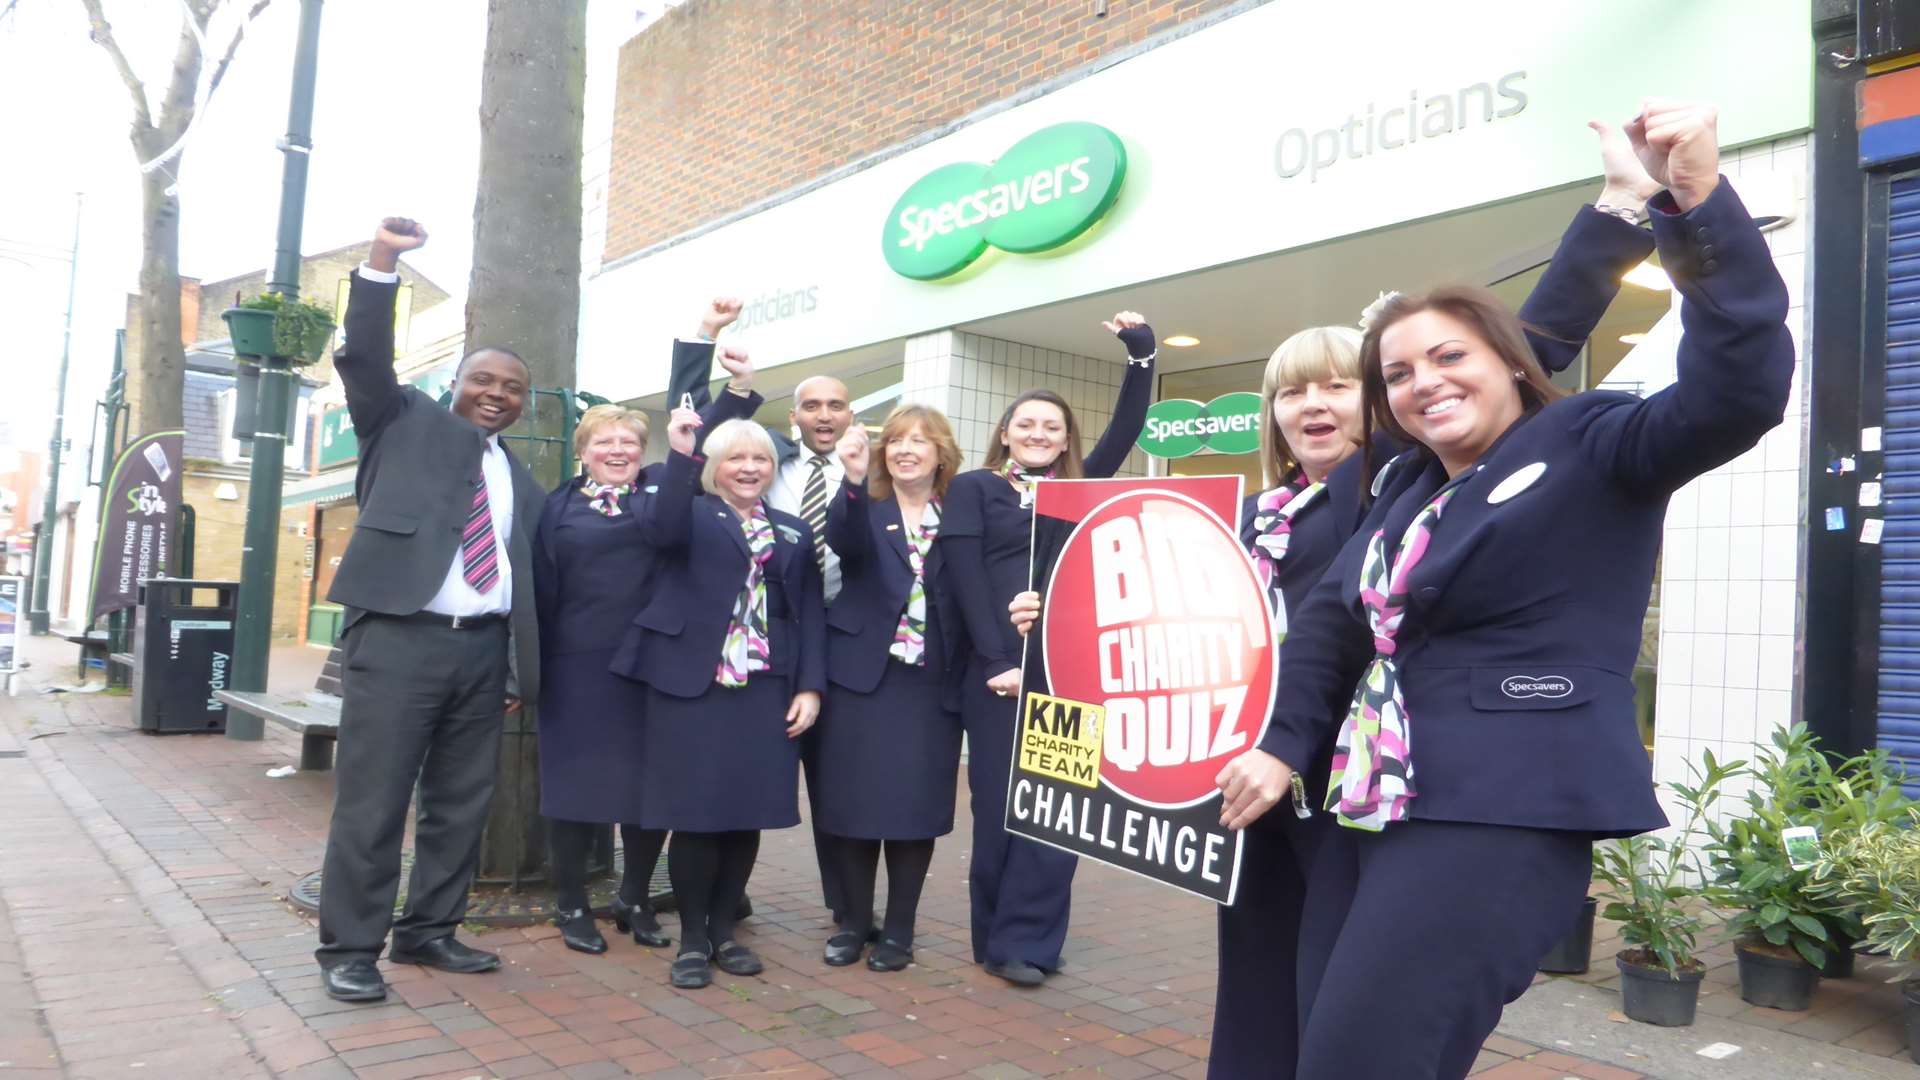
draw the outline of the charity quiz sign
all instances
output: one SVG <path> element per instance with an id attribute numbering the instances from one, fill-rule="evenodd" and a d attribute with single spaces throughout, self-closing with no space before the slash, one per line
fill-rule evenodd
<path id="1" fill-rule="evenodd" d="M 1221 828 L 1217 776 L 1229 761 L 1259 744 L 1278 687 L 1277 630 L 1273 613 L 1236 529 L 1243 480 L 1229 477 L 1038 481 L 1034 496 L 1033 581 L 1043 597 L 1042 615 L 1027 640 L 1005 823 L 1009 831 L 1229 905 L 1236 890 L 1243 835 Z"/>

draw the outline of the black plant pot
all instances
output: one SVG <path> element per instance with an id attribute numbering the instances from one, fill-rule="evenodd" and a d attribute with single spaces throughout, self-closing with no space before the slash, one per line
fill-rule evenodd
<path id="1" fill-rule="evenodd" d="M 1615 961 L 1620 972 L 1624 1014 L 1633 1020 L 1664 1027 L 1690 1026 L 1694 1021 L 1704 968 L 1670 974 L 1664 968 L 1640 966 L 1618 956 Z"/>
<path id="2" fill-rule="evenodd" d="M 1542 972 L 1556 974 L 1584 974 L 1589 970 L 1597 902 L 1595 898 L 1589 897 L 1584 900 L 1580 914 L 1572 930 L 1562 939 L 1538 962 L 1537 969 Z"/>
<path id="3" fill-rule="evenodd" d="M 1743 945 L 1735 945 L 1741 997 L 1750 1004 L 1789 1011 L 1807 1011 L 1821 972 L 1801 958 L 1786 959 L 1752 951 Z"/>
<path id="4" fill-rule="evenodd" d="M 1901 990 L 1906 1004 L 1905 1013 L 1909 1055 L 1915 1062 L 1920 1063 L 1920 979 L 1906 981 Z"/>
<path id="5" fill-rule="evenodd" d="M 1836 932 L 1830 942 L 1831 949 L 1821 975 L 1826 978 L 1852 978 L 1855 973 L 1855 956 L 1854 949 L 1856 942 L 1848 936 Z"/>

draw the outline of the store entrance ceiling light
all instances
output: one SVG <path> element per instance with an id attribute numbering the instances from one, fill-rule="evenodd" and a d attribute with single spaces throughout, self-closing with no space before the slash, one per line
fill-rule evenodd
<path id="1" fill-rule="evenodd" d="M 1163 340 L 1166 345 L 1177 348 L 1188 348 L 1200 344 L 1199 339 L 1190 335 L 1182 334 L 1175 334 Z"/>

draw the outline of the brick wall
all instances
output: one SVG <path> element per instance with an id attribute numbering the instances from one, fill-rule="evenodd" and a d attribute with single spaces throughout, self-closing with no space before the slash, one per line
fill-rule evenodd
<path id="1" fill-rule="evenodd" d="M 1110 0 L 1106 17 L 1094 17 L 1095 0 L 970 0 L 965 4 L 917 0 L 689 0 L 621 48 L 617 81 L 605 259 L 611 261 L 773 195 L 1239 0 Z"/>

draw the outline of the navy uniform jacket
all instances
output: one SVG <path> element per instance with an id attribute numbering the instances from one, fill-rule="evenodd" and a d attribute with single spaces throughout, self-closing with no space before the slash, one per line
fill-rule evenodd
<path id="1" fill-rule="evenodd" d="M 547 496 L 534 539 L 534 580 L 543 658 L 575 652 L 587 652 L 617 647 L 648 595 L 656 556 L 651 546 L 635 543 L 619 566 L 564 566 L 554 555 L 554 530 L 568 527 L 565 511 L 569 499 L 584 499 L 578 475 L 566 481 Z M 725 391 L 703 409 L 700 436 L 728 418 L 750 417 L 763 401 L 759 394 L 740 395 Z M 644 520 L 666 469 L 657 463 L 641 470 L 632 483 L 633 490 L 620 498 L 623 512 Z M 712 344 L 675 342 L 676 363 L 683 352 L 711 354 Z"/>
<path id="2" fill-rule="evenodd" d="M 827 677 L 831 682 L 859 693 L 871 693 L 880 685 L 913 581 L 908 536 L 898 503 L 894 499 L 872 500 L 865 485 L 846 480 L 828 508 L 827 543 L 840 557 L 843 575 L 841 592 L 827 612 Z M 960 668 L 959 646 L 965 640 L 940 544 L 931 544 L 924 566 L 928 613 L 926 660 L 935 680 L 946 683 Z M 957 698 L 947 705 L 957 709 Z"/>
<path id="3" fill-rule="evenodd" d="M 1673 490 L 1750 448 L 1783 417 L 1795 355 L 1786 324 L 1787 294 L 1765 244 L 1731 185 L 1723 179 L 1706 202 L 1681 215 L 1666 192 L 1654 199 L 1654 233 L 1664 265 L 1684 298 L 1676 384 L 1646 398 L 1597 390 L 1557 401 L 1516 423 L 1465 473 L 1408 585 L 1412 601 L 1397 640 L 1414 771 L 1413 817 L 1629 835 L 1665 826 L 1634 719 L 1632 682 L 1668 497 Z M 1370 535 L 1382 527 L 1396 544 L 1411 520 L 1450 481 L 1435 458 L 1416 448 L 1389 465 L 1368 518 L 1301 606 L 1281 660 L 1280 697 L 1261 747 L 1289 764 L 1310 762 L 1314 748 L 1332 738 L 1374 647 L 1356 595 Z"/>
<path id="4" fill-rule="evenodd" d="M 369 612 L 397 616 L 419 613 L 445 583 L 472 505 L 475 478 L 479 477 L 488 433 L 442 406 L 415 387 L 401 385 L 396 377 L 393 317 L 396 284 L 371 281 L 354 272 L 351 276 L 344 342 L 334 357 L 360 448 L 355 484 L 359 518 L 327 598 L 345 607 L 348 628 Z M 509 623 L 513 642 L 509 691 L 529 700 L 537 699 L 540 652 L 531 546 L 542 505 L 542 493 L 527 467 L 506 449 L 513 479 L 513 520 L 506 546 L 512 574 Z"/>
<path id="5" fill-rule="evenodd" d="M 1547 268 L 1518 312 L 1534 354 L 1548 372 L 1557 373 L 1571 365 L 1618 292 L 1622 275 L 1653 252 L 1654 241 L 1649 231 L 1585 205 L 1577 211 Z M 1292 520 L 1287 555 L 1277 564 L 1274 582 L 1288 620 L 1341 548 L 1360 526 L 1371 503 L 1369 464 L 1386 462 L 1402 448 L 1381 434 L 1369 452 L 1354 454 L 1328 474 L 1325 490 Z M 1242 544 L 1250 551 L 1259 532 L 1254 526 L 1257 494 L 1244 500 L 1240 519 Z"/>
<path id="6" fill-rule="evenodd" d="M 696 698 L 712 686 L 735 603 L 747 577 L 750 554 L 739 516 L 718 496 L 699 493 L 700 460 L 675 452 L 669 457 L 658 491 L 641 526 L 642 535 L 657 554 L 656 585 L 613 662 L 614 672 L 642 681 L 665 695 Z M 768 509 L 775 540 L 774 553 L 765 567 L 771 673 L 788 679 L 794 691 L 825 691 L 823 607 L 820 576 L 807 523 L 797 517 Z"/>

